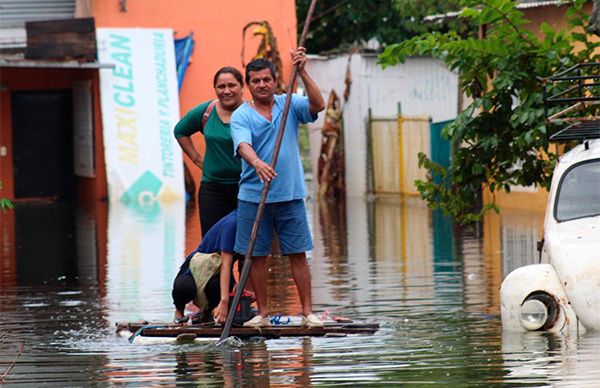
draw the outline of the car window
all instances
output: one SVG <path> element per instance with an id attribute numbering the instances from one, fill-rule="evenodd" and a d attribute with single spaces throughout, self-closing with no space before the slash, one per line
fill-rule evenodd
<path id="1" fill-rule="evenodd" d="M 597 159 L 577 164 L 567 170 L 560 182 L 558 190 L 555 208 L 555 217 L 557 221 L 565 221 L 585 217 L 600 215 L 600 159 Z"/>

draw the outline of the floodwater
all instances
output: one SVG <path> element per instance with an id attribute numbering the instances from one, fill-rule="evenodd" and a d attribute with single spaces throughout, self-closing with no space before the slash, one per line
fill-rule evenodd
<path id="1" fill-rule="evenodd" d="M 600 334 L 590 333 L 575 338 L 535 333 L 523 335 L 503 334 L 499 314 L 499 286 L 504 276 L 513 268 L 536 261 L 535 244 L 540 237 L 543 214 L 504 211 L 472 229 L 453 228 L 446 218 L 429 210 L 415 198 L 385 198 L 374 201 L 355 199 L 332 205 L 308 203 L 316 247 L 310 255 L 315 310 L 321 313 L 379 322 L 382 328 L 374 335 L 339 338 L 302 338 L 232 342 L 220 347 L 208 345 L 134 344 L 115 334 L 115 322 L 140 320 L 169 321 L 173 314 L 170 296 L 171 282 L 185 253 L 197 244 L 196 209 L 179 204 L 135 208 L 97 203 L 76 206 L 68 204 L 19 204 L 14 212 L 0 215 L 0 384 L 37 387 L 41 385 L 65 387 L 120 385 L 147 386 L 187 385 L 223 387 L 399 386 L 443 384 L 455 386 L 597 386 L 600 379 Z M 286 260 L 272 260 L 269 287 L 271 312 L 297 315 L 299 307 Z"/>

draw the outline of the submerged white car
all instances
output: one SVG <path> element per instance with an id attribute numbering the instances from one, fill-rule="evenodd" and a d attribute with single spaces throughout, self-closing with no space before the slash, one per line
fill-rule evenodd
<path id="1" fill-rule="evenodd" d="M 540 263 L 519 268 L 511 272 L 503 281 L 500 292 L 502 326 L 505 331 L 523 332 L 531 331 L 566 332 L 582 333 L 588 330 L 600 330 L 600 139 L 584 142 L 563 155 L 555 169 L 544 222 L 544 235 L 541 245 Z"/>

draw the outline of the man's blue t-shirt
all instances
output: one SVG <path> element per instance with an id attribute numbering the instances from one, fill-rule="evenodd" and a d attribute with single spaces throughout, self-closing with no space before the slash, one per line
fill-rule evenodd
<path id="1" fill-rule="evenodd" d="M 223 251 L 229 253 L 234 253 L 234 249 L 237 226 L 237 210 L 234 210 L 211 227 L 203 238 L 200 244 L 194 252 L 207 253 L 219 253 Z"/>
<path id="2" fill-rule="evenodd" d="M 318 117 L 310 112 L 308 98 L 293 94 L 284 134 L 275 170 L 278 175 L 272 180 L 267 198 L 268 203 L 288 201 L 305 198 L 306 194 L 303 169 L 300 157 L 298 135 L 298 125 L 314 121 Z M 282 118 L 286 95 L 274 95 L 275 102 L 272 111 L 272 121 L 268 121 L 246 102 L 239 107 L 232 115 L 230 125 L 234 146 L 234 154 L 238 156 L 237 151 L 240 144 L 244 142 L 250 144 L 260 159 L 267 163 L 271 163 L 273 156 L 277 134 Z M 260 202 L 261 192 L 263 187 L 253 167 L 242 159 L 242 169 L 238 199 L 256 203 Z"/>

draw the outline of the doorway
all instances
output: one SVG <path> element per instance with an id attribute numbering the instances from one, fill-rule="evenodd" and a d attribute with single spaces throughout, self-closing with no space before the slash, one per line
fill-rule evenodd
<path id="1" fill-rule="evenodd" d="M 11 93 L 13 138 L 14 199 L 25 199 L 40 198 L 58 200 L 70 200 L 75 199 L 76 183 L 73 164 L 73 128 L 72 93 L 70 90 L 19 91 Z"/>

